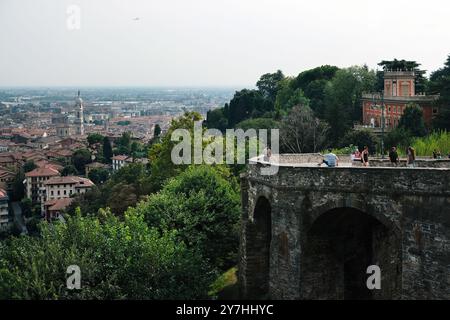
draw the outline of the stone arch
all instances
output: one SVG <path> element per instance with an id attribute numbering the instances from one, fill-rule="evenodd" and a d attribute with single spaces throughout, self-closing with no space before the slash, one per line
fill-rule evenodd
<path id="1" fill-rule="evenodd" d="M 389 299 L 396 298 L 400 294 L 401 278 L 401 240 L 398 236 L 395 225 L 381 221 L 375 215 L 355 207 L 335 207 L 331 206 L 328 210 L 323 207 L 314 213 L 304 239 L 301 263 L 300 290 L 303 298 L 312 299 Z M 366 281 L 369 276 L 366 271 L 369 265 L 379 265 L 382 271 L 382 290 L 367 290 Z"/>
<path id="2" fill-rule="evenodd" d="M 401 240 L 401 230 L 400 226 L 393 221 L 387 217 L 386 212 L 382 212 L 370 206 L 367 206 L 366 202 L 364 198 L 348 197 L 341 201 L 330 201 L 312 210 L 309 221 L 309 224 L 306 231 L 324 214 L 333 210 L 342 208 L 346 208 L 350 210 L 356 210 L 369 215 L 380 222 L 393 232 L 398 239 Z"/>
<path id="3" fill-rule="evenodd" d="M 272 237 L 272 207 L 268 199 L 261 195 L 256 202 L 253 213 L 253 221 L 250 232 L 249 237 L 251 249 L 251 262 L 248 263 L 248 273 L 252 278 L 249 282 L 249 295 L 253 298 L 267 298 L 269 294 L 270 264 L 270 249 Z"/>

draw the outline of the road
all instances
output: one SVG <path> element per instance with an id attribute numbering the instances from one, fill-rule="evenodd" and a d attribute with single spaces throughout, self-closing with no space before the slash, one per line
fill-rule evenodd
<path id="1" fill-rule="evenodd" d="M 22 212 L 22 210 L 19 202 L 13 202 L 11 203 L 14 214 L 14 222 L 18 227 L 19 230 L 21 230 L 21 234 L 28 234 L 28 232 L 24 219 Z"/>

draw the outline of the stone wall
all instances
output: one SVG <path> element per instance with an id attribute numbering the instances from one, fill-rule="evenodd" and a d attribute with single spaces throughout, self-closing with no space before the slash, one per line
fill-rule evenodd
<path id="1" fill-rule="evenodd" d="M 255 233 L 258 215 L 262 209 L 256 206 L 258 199 L 266 199 L 270 214 L 271 231 L 269 252 L 268 293 L 260 298 L 289 299 L 338 299 L 358 296 L 362 298 L 405 299 L 450 299 L 450 169 L 424 168 L 409 169 L 373 167 L 369 168 L 355 167 L 328 168 L 280 166 L 278 174 L 271 176 L 260 176 L 261 164 L 251 165 L 247 173 L 241 177 L 243 206 L 239 277 L 243 297 L 256 298 L 255 282 L 261 282 L 251 264 L 255 261 L 264 261 L 264 250 L 258 249 L 258 237 Z M 368 293 L 358 283 L 365 275 L 360 273 L 353 275 L 352 269 L 360 269 L 367 263 L 380 265 L 382 272 L 382 290 Z M 349 256 L 346 247 L 357 253 L 357 258 Z M 357 225 L 351 221 L 361 221 Z M 364 245 L 363 251 L 358 245 Z"/>

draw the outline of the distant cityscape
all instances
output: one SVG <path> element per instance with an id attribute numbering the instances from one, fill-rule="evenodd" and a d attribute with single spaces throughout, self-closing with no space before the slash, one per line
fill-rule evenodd
<path id="1" fill-rule="evenodd" d="M 112 165 L 104 165 L 95 157 L 99 150 L 88 143 L 88 136 L 97 134 L 108 138 L 112 145 L 126 133 L 135 141 L 142 145 L 148 144 L 154 137 L 155 127 L 158 126 L 161 134 L 167 131 L 172 119 L 188 111 L 195 111 L 206 117 L 206 111 L 221 107 L 233 97 L 234 89 L 168 88 L 85 88 L 81 90 L 75 88 L 1 88 L 0 93 L 0 200 L 1 204 L 0 227 L 4 229 L 13 223 L 8 213 L 10 200 L 7 196 L 13 194 L 13 184 L 17 176 L 17 172 L 27 163 L 33 163 L 34 169 L 26 173 L 24 187 L 27 199 L 32 200 L 32 204 L 40 206 L 42 215 L 48 218 L 58 218 L 60 212 L 68 206 L 73 192 L 82 193 L 94 185 L 89 179 L 75 176 L 60 177 L 65 165 L 70 164 L 76 150 L 87 149 L 92 153 L 91 163 L 86 166 L 86 178 L 90 169 L 103 169 L 116 171 L 128 163 L 139 160 L 123 154 L 113 154 Z M 143 163 L 147 161 L 147 155 L 141 153 Z M 54 190 L 55 186 L 60 186 L 62 190 Z"/>

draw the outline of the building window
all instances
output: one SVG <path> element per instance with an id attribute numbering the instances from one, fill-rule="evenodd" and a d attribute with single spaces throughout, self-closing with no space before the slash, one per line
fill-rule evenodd
<path id="1" fill-rule="evenodd" d="M 406 97 L 409 96 L 409 87 L 408 83 L 403 83 L 402 86 L 402 96 Z"/>

